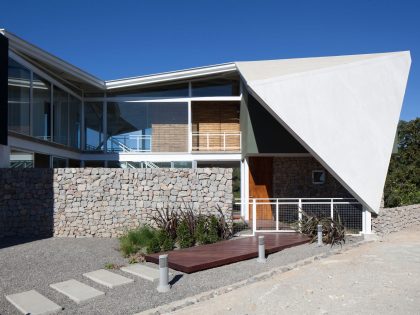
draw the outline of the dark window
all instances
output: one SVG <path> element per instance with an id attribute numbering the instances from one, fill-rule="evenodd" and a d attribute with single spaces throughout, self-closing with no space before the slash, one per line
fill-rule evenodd
<path id="1" fill-rule="evenodd" d="M 188 89 L 188 83 L 181 84 L 176 84 L 163 86 L 144 88 L 128 89 L 123 91 L 107 92 L 107 97 L 130 97 L 151 98 L 161 98 L 166 97 L 164 98 L 177 97 L 188 97 L 189 94 Z"/>
<path id="2" fill-rule="evenodd" d="M 221 78 L 219 79 L 215 79 L 199 81 L 192 81 L 192 96 L 195 97 L 221 96 L 240 96 L 239 85 L 239 80 Z"/>
<path id="3" fill-rule="evenodd" d="M 325 171 L 323 170 L 316 170 L 312 171 L 312 183 L 315 184 L 324 184 L 325 182 Z"/>

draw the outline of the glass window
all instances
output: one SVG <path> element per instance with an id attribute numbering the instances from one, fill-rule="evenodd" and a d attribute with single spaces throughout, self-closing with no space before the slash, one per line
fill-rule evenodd
<path id="1" fill-rule="evenodd" d="M 67 164 L 67 160 L 63 158 L 55 157 L 53 157 L 52 160 L 53 168 L 66 168 Z"/>
<path id="2" fill-rule="evenodd" d="M 56 87 L 54 87 L 53 96 L 54 100 L 53 105 L 53 140 L 54 142 L 66 145 L 68 144 L 68 95 L 69 94 Z"/>
<path id="3" fill-rule="evenodd" d="M 151 143 L 150 126 L 148 122 L 148 104 L 146 103 L 118 102 L 107 102 L 107 147 L 109 151 L 116 152 L 127 152 L 131 151 L 136 152 L 151 152 Z"/>
<path id="4" fill-rule="evenodd" d="M 9 130 L 29 135 L 30 133 L 30 71 L 13 60 L 9 58 L 8 65 L 8 124 Z"/>
<path id="5" fill-rule="evenodd" d="M 324 184 L 325 182 L 325 171 L 323 170 L 316 170 L 312 171 L 312 183 L 315 184 Z"/>
<path id="6" fill-rule="evenodd" d="M 239 80 L 231 79 L 221 78 L 219 79 L 212 79 L 200 81 L 192 81 L 192 96 L 195 97 L 224 96 L 240 96 L 239 84 Z"/>
<path id="7" fill-rule="evenodd" d="M 85 149 L 89 151 L 103 151 L 103 126 L 102 122 L 103 116 L 103 102 L 87 102 L 84 107 L 85 133 Z"/>
<path id="8" fill-rule="evenodd" d="M 108 132 L 107 139 L 107 144 L 108 150 L 115 152 L 186 152 L 188 149 L 188 104 L 183 102 L 160 103 L 126 102 L 108 102 L 107 107 L 107 128 Z"/>
<path id="9" fill-rule="evenodd" d="M 123 167 L 120 165 L 125 162 L 120 163 L 122 162 L 116 161 L 107 161 L 107 167 L 110 168 L 119 168 Z"/>
<path id="10" fill-rule="evenodd" d="M 51 84 L 37 75 L 33 73 L 33 136 L 39 139 L 47 140 L 51 140 Z"/>
<path id="11" fill-rule="evenodd" d="M 190 161 L 176 161 L 178 162 L 173 162 L 173 166 L 171 167 L 176 168 L 192 168 L 192 162 Z"/>
<path id="12" fill-rule="evenodd" d="M 154 87 L 144 88 L 138 89 L 140 88 L 126 90 L 122 91 L 115 91 L 107 92 L 107 97 L 130 97 L 153 98 L 161 98 L 166 97 L 164 98 L 175 97 L 188 97 L 189 93 L 188 83 L 184 83 L 182 84 L 175 84 L 171 85 Z"/>
<path id="13" fill-rule="evenodd" d="M 81 119 L 82 101 L 77 98 L 71 95 L 69 97 L 69 142 L 70 146 L 77 148 L 81 148 Z"/>
<path id="14" fill-rule="evenodd" d="M 73 168 L 80 168 L 80 162 L 82 161 L 78 160 L 69 159 L 68 162 L 68 167 Z"/>

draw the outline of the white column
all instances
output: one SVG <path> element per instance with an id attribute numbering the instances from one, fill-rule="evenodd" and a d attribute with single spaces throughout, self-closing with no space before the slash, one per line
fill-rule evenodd
<path id="1" fill-rule="evenodd" d="M 189 100 L 188 103 L 188 152 L 191 153 L 192 151 L 192 113 L 191 100 Z"/>
<path id="2" fill-rule="evenodd" d="M 9 168 L 10 166 L 10 146 L 0 145 L 0 168 Z"/>
<path id="3" fill-rule="evenodd" d="M 363 229 L 362 233 L 365 234 L 372 234 L 371 223 L 371 212 L 365 209 L 363 209 L 362 216 L 362 223 Z"/>
<path id="4" fill-rule="evenodd" d="M 249 220 L 249 167 L 247 158 L 244 158 L 241 162 L 241 204 L 241 215 L 246 219 L 244 220 Z"/>

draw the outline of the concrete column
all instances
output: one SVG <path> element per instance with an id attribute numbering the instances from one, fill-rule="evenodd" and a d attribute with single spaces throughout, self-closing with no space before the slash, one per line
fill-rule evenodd
<path id="1" fill-rule="evenodd" d="M 10 166 L 10 146 L 0 145 L 0 168 L 9 168 Z"/>

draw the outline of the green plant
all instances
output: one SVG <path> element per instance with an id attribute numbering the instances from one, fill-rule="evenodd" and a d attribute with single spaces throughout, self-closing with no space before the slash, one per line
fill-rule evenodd
<path id="1" fill-rule="evenodd" d="M 420 203 L 420 118 L 415 119 L 407 122 L 401 120 L 398 126 L 398 153 L 392 155 L 390 163 L 386 182 L 384 190 L 384 201 L 386 207 L 394 207 L 402 205 L 406 205 Z"/>
<path id="2" fill-rule="evenodd" d="M 105 269 L 112 270 L 119 269 L 121 266 L 118 265 L 113 263 L 106 263 L 104 267 Z"/>
<path id="3" fill-rule="evenodd" d="M 220 206 L 217 206 L 216 209 L 219 213 L 218 220 L 218 225 L 219 235 L 221 239 L 229 239 L 232 235 L 232 230 L 231 228 L 226 221 L 225 216 Z"/>
<path id="4" fill-rule="evenodd" d="M 168 251 L 172 250 L 175 246 L 175 242 L 171 235 L 166 231 L 164 230 L 159 230 L 157 234 L 158 241 L 162 251 Z"/>
<path id="5" fill-rule="evenodd" d="M 308 215 L 306 212 L 302 211 L 303 219 L 297 223 L 297 225 L 302 233 L 307 235 L 311 238 L 311 242 L 315 242 L 317 239 L 318 225 L 322 225 L 322 234 L 323 242 L 332 246 L 336 244 L 340 244 L 345 242 L 345 228 L 341 221 L 340 217 L 337 212 L 337 220 L 334 220 L 329 217 L 325 217 L 319 218 L 315 216 Z"/>
<path id="6" fill-rule="evenodd" d="M 156 238 L 155 234 L 157 234 L 155 230 L 148 226 L 142 226 L 142 227 L 129 231 L 119 239 L 120 245 L 120 249 L 124 257 L 127 257 L 133 254 L 143 250 L 143 249 L 148 247 L 151 241 Z"/>
<path id="7" fill-rule="evenodd" d="M 191 233 L 191 228 L 190 230 L 189 224 L 186 220 L 182 220 L 179 224 L 177 228 L 177 240 L 181 248 L 185 248 L 193 246 L 195 243 L 194 234 Z"/>
<path id="8" fill-rule="evenodd" d="M 158 236 L 154 236 L 149 242 L 146 247 L 146 251 L 148 254 L 160 252 L 161 248 L 159 241 L 160 240 L 156 237 Z"/>
<path id="9" fill-rule="evenodd" d="M 154 224 L 157 228 L 166 231 L 167 235 L 168 233 L 172 239 L 176 239 L 176 229 L 178 225 L 179 217 L 175 209 L 171 209 L 168 207 L 169 208 L 161 209 L 157 209 L 150 214 L 149 213 L 149 218 Z"/>

